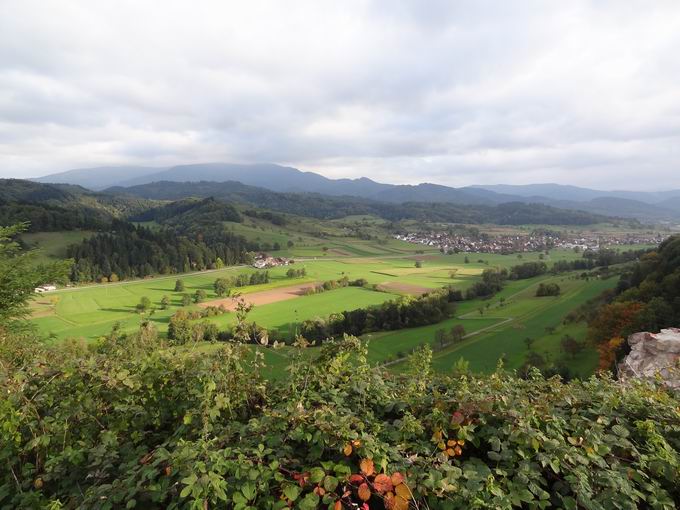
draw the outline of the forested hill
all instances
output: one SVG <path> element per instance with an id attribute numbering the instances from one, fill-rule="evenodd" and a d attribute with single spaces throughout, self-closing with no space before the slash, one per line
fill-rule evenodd
<path id="1" fill-rule="evenodd" d="M 630 334 L 640 331 L 658 332 L 661 328 L 680 327 L 680 236 L 674 236 L 663 242 L 657 250 L 646 254 L 626 272 L 622 275 L 614 294 L 604 294 L 602 305 L 593 311 L 589 327 L 589 340 L 599 346 L 600 353 L 601 368 L 607 369 L 625 353 L 627 346 L 625 340 Z"/>
<path id="2" fill-rule="evenodd" d="M 176 200 L 188 197 L 211 197 L 298 215 L 324 219 L 332 219 L 352 215 L 370 214 L 392 221 L 407 219 L 460 223 L 491 223 L 509 225 L 527 224 L 584 225 L 618 220 L 610 217 L 573 210 L 559 209 L 542 204 L 508 203 L 495 206 L 410 202 L 396 204 L 349 196 L 331 196 L 312 193 L 279 193 L 237 182 L 183 182 L 162 181 L 127 188 L 117 187 L 104 190 L 108 194 L 160 200 Z"/>
<path id="3" fill-rule="evenodd" d="M 29 222 L 31 231 L 54 231 L 80 229 L 104 229 L 114 218 L 122 218 L 139 213 L 157 205 L 154 201 L 136 197 L 94 193 L 79 186 L 58 184 L 44 184 L 18 179 L 0 179 L 0 225 L 8 225 L 20 222 Z"/>

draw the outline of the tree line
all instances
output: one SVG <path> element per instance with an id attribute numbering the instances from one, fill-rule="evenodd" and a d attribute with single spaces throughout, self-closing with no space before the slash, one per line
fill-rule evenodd
<path id="1" fill-rule="evenodd" d="M 199 232 L 193 235 L 182 235 L 169 228 L 153 229 L 125 222 L 114 220 L 110 232 L 100 233 L 67 248 L 67 256 L 75 260 L 71 272 L 71 280 L 75 282 L 114 281 L 131 278 L 141 278 L 155 274 L 168 274 L 186 272 L 216 268 L 220 265 L 230 265 L 249 262 L 249 244 L 246 239 L 226 231 L 206 235 Z"/>
<path id="2" fill-rule="evenodd" d="M 588 339 L 597 346 L 600 356 L 600 368 L 608 369 L 625 354 L 626 346 L 626 338 L 632 333 L 642 331 L 658 332 L 660 329 L 680 326 L 680 236 L 673 236 L 661 243 L 657 250 L 647 252 L 631 267 L 621 275 L 616 290 L 604 293 L 599 300 L 599 305 L 591 316 L 589 324 Z"/>

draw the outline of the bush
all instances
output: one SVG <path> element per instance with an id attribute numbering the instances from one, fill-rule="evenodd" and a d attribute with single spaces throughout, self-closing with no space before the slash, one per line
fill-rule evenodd
<path id="1" fill-rule="evenodd" d="M 211 352 L 165 348 L 148 327 L 137 335 L 108 338 L 94 351 L 76 346 L 51 347 L 21 343 L 23 363 L 12 356 L 0 358 L 0 506 L 7 508 L 183 508 L 358 508 L 366 501 L 370 508 L 427 508 L 673 508 L 680 497 L 680 432 L 677 395 L 647 383 L 619 384 L 607 378 L 563 383 L 557 378 L 546 380 L 530 369 L 525 380 L 500 371 L 488 376 L 470 376 L 461 362 L 454 376 L 432 376 L 429 350 L 418 348 L 405 375 L 391 375 L 367 366 L 365 346 L 354 337 L 324 346 L 312 365 L 306 356 L 291 367 L 288 379 L 268 383 L 259 376 L 262 368 L 247 346 L 227 344 Z"/>
<path id="2" fill-rule="evenodd" d="M 560 295 L 561 289 L 559 285 L 555 283 L 540 283 L 537 289 L 536 294 L 537 297 L 556 296 Z"/>

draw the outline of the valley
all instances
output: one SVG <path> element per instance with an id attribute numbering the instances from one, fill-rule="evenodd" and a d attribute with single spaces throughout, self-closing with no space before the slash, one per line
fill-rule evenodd
<path id="1" fill-rule="evenodd" d="M 254 305 L 247 319 L 268 330 L 271 337 L 288 344 L 292 343 L 303 322 L 351 310 L 368 307 L 449 286 L 464 292 L 488 268 L 510 268 L 518 263 L 578 260 L 582 255 L 571 250 L 523 253 L 519 260 L 517 254 L 463 253 L 445 255 L 438 250 L 392 239 L 387 244 L 344 238 L 320 241 L 298 236 L 299 245 L 279 252 L 296 259 L 292 266 L 269 269 L 270 282 L 233 289 Z M 492 372 L 501 357 L 508 368 L 519 369 L 525 362 L 529 349 L 525 342 L 527 336 L 537 339 L 532 349 L 544 358 L 547 365 L 562 359 L 573 375 L 588 376 L 594 371 L 594 350 L 585 348 L 577 357 L 566 359 L 560 348 L 560 340 L 566 333 L 584 342 L 585 324 L 561 324 L 567 313 L 616 283 L 616 278 L 586 280 L 572 272 L 554 276 L 547 275 L 509 282 L 502 291 L 487 299 L 475 299 L 458 303 L 453 315 L 435 324 L 392 331 L 377 331 L 361 336 L 367 343 L 370 361 L 400 371 L 402 359 L 420 345 L 429 344 L 435 349 L 434 368 L 449 373 L 460 358 L 466 359 L 473 371 Z M 144 321 L 154 324 L 163 336 L 171 318 L 179 309 L 193 310 L 224 304 L 230 312 L 206 319 L 222 331 L 234 327 L 234 298 L 221 298 L 214 293 L 213 284 L 216 279 L 258 272 L 247 266 L 237 266 L 214 270 L 153 277 L 135 281 L 86 285 L 40 294 L 32 303 L 33 322 L 41 333 L 56 342 L 75 337 L 94 343 L 115 329 L 132 334 Z M 268 364 L 266 370 L 270 377 L 281 378 L 294 348 L 284 346 L 278 349 L 254 347 L 264 353 Z M 368 287 L 346 287 L 306 296 L 303 289 L 343 277 L 366 280 Z M 251 225 L 246 233 L 261 241 L 285 243 L 293 234 L 286 230 L 269 230 Z M 438 331 L 450 329 L 458 325 L 464 328 L 466 338 L 458 344 L 441 347 L 436 340 Z M 557 281 L 564 290 L 558 298 L 538 298 L 534 296 L 537 285 L 545 281 Z M 200 290 L 207 294 L 203 302 L 182 307 L 182 297 Z M 135 307 L 142 297 L 150 298 L 152 309 L 141 315 Z M 303 278 L 289 278 L 285 274 L 289 268 L 306 270 Z M 174 290 L 178 278 L 185 284 L 182 293 Z M 161 301 L 164 296 L 170 297 L 167 309 L 162 308 Z M 211 349 L 218 342 L 198 348 Z"/>

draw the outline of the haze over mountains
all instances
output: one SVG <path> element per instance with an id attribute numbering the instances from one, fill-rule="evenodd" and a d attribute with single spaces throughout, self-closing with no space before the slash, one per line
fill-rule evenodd
<path id="1" fill-rule="evenodd" d="M 494 205 L 512 202 L 539 203 L 566 209 L 576 209 L 598 214 L 635 218 L 647 221 L 671 221 L 680 219 L 680 190 L 652 192 L 626 191 L 604 191 L 558 184 L 502 185 L 481 185 L 458 188 L 429 183 L 414 185 L 398 185 L 376 182 L 368 178 L 348 179 L 331 179 L 313 172 L 304 172 L 295 168 L 273 164 L 247 164 L 210 163 L 181 165 L 165 168 L 137 166 L 104 167 L 80 169 L 44 176 L 33 180 L 40 182 L 76 184 L 97 191 L 112 187 L 121 187 L 125 188 L 157 182 L 222 182 L 233 181 L 278 192 L 309 192 L 335 196 L 352 196 L 393 203 L 414 202 L 442 202 L 466 205 Z"/>

